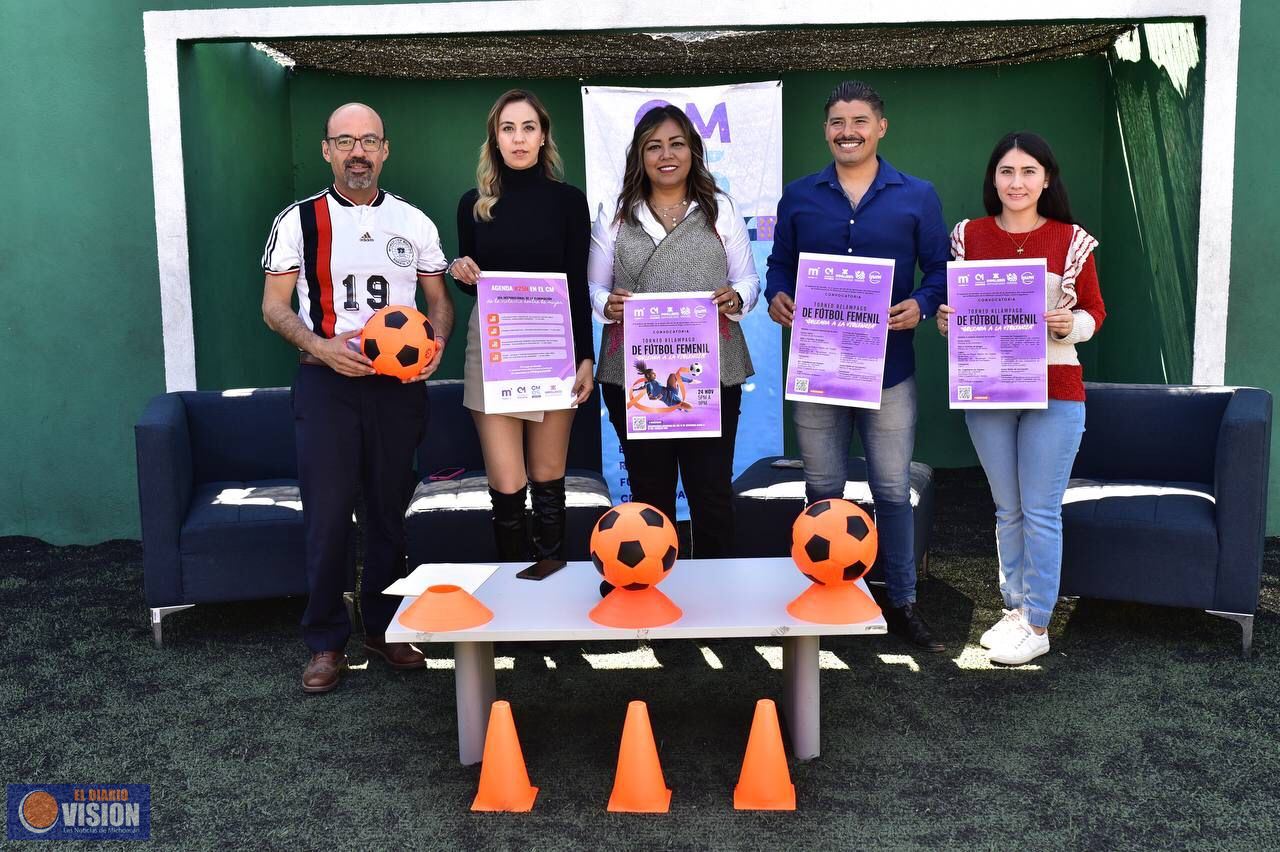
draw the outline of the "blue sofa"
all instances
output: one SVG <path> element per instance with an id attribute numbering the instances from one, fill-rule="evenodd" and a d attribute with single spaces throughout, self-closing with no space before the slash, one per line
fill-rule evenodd
<path id="1" fill-rule="evenodd" d="M 1248 655 L 1259 596 L 1267 501 L 1272 398 L 1264 389 L 1087 383 L 1086 428 L 1063 505 L 1062 595 L 1203 609 L 1241 624 L 1243 652 Z"/>
<path id="2" fill-rule="evenodd" d="M 166 393 L 151 399 L 135 427 L 145 591 L 156 646 L 162 643 L 162 619 L 169 614 L 197 604 L 306 594 L 302 519 L 289 389 L 260 389 L 248 391 Z"/>
<path id="3" fill-rule="evenodd" d="M 762 458 L 752 464 L 733 482 L 737 556 L 790 556 L 792 525 L 805 506 L 804 475 L 798 461 L 790 462 L 779 456 Z M 918 575 L 927 576 L 935 493 L 933 469 L 924 463 L 912 461 L 909 474 L 914 524 L 914 554 Z M 867 480 L 866 458 L 852 456 L 848 462 L 845 496 L 874 516 L 874 503 Z M 870 582 L 882 581 L 882 561 L 879 555 L 867 577 Z"/>
<path id="4" fill-rule="evenodd" d="M 150 400 L 135 427 L 146 602 L 157 647 L 162 644 L 162 619 L 197 604 L 302 595 L 307 593 L 303 551 L 304 542 L 290 389 L 267 389 L 165 393 Z M 462 381 L 442 380 L 427 382 L 428 425 L 417 455 L 420 476 L 406 520 L 408 566 L 430 561 L 486 561 L 495 557 L 483 460 L 471 415 L 462 405 Z M 593 396 L 574 419 L 567 486 L 569 558 L 586 559 L 590 528 L 611 504 L 601 471 L 598 397 Z M 349 532 L 349 588 L 355 589 L 355 526 Z M 466 468 L 462 477 L 432 482 L 431 473 L 454 466 Z"/>

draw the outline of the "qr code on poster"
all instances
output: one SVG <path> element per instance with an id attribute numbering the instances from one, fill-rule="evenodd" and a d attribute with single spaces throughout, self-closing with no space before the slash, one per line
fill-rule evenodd
<path id="1" fill-rule="evenodd" d="M 957 397 L 958 401 L 971 401 L 973 397 L 972 392 L 972 386 L 965 385 L 957 386 Z"/>
<path id="2" fill-rule="evenodd" d="M 635 432 L 646 431 L 647 423 L 647 417 L 644 415 L 633 415 L 631 419 L 631 431 Z"/>
<path id="3" fill-rule="evenodd" d="M 797 377 L 794 382 L 794 392 L 799 393 L 807 393 L 809 390 L 809 380 L 806 376 L 805 378 Z"/>

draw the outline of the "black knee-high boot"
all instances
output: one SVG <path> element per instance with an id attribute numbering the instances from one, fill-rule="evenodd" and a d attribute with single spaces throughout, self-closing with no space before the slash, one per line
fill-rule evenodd
<path id="1" fill-rule="evenodd" d="M 531 520 L 533 552 L 534 559 L 565 559 L 565 528 L 566 524 L 565 493 L 565 477 L 545 482 L 530 481 L 532 515 Z"/>
<path id="2" fill-rule="evenodd" d="M 526 506 L 526 490 L 523 486 L 519 491 L 510 494 L 499 492 L 490 487 L 489 491 L 493 509 L 493 526 L 499 561 L 514 562 L 529 560 L 529 536 Z"/>

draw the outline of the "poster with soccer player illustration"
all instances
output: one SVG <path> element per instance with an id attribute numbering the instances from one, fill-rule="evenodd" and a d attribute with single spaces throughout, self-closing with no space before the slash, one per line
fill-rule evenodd
<path id="1" fill-rule="evenodd" d="M 627 395 L 627 436 L 629 440 L 721 436 L 718 314 L 710 292 L 691 293 L 650 293 L 633 295 L 624 303 L 623 342 L 630 378 L 625 387 Z"/>

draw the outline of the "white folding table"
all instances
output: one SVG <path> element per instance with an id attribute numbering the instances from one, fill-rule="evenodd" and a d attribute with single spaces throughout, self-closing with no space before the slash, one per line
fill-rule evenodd
<path id="1" fill-rule="evenodd" d="M 388 642 L 453 643 L 460 762 L 466 766 L 481 761 L 489 709 L 495 697 L 494 642 L 591 641 L 781 637 L 783 641 L 784 712 L 796 758 L 811 759 L 820 754 L 819 636 L 885 634 L 887 625 L 882 617 L 852 624 L 820 624 L 794 619 L 785 606 L 811 585 L 788 558 L 680 560 L 659 588 L 683 610 L 682 618 L 665 626 L 640 629 L 610 628 L 592 622 L 587 614 L 599 601 L 599 575 L 590 562 L 575 562 L 543 581 L 520 580 L 515 575 L 525 564 L 505 563 L 474 593 L 494 614 L 493 620 L 477 628 L 428 634 L 402 626 L 399 616 L 415 598 L 405 598 L 385 635 Z"/>

